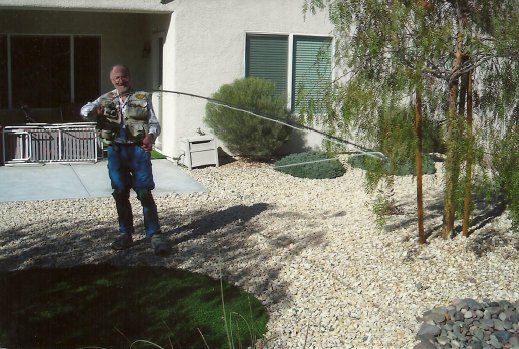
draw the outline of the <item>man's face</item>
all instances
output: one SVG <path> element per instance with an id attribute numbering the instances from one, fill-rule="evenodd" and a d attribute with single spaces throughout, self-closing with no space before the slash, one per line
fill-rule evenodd
<path id="1" fill-rule="evenodd" d="M 130 76 L 128 71 L 126 68 L 119 66 L 115 66 L 117 67 L 114 67 L 110 74 L 110 79 L 113 85 L 117 90 L 119 94 L 121 94 L 129 90 L 130 86 Z"/>

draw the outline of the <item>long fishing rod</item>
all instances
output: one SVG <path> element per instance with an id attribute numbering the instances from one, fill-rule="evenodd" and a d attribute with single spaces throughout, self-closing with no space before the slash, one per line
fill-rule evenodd
<path id="1" fill-rule="evenodd" d="M 297 130 L 308 131 L 316 133 L 339 145 L 350 145 L 355 147 L 365 154 L 369 156 L 385 160 L 387 157 L 382 153 L 362 146 L 352 142 L 323 132 L 319 130 L 296 122 L 292 120 L 288 120 L 282 119 L 276 116 L 260 114 L 250 110 L 245 109 L 241 107 L 221 100 L 185 92 L 169 90 L 156 89 L 151 92 L 173 93 L 174 94 L 187 96 L 202 99 L 207 101 L 210 103 L 245 113 L 267 120 L 281 124 Z"/>

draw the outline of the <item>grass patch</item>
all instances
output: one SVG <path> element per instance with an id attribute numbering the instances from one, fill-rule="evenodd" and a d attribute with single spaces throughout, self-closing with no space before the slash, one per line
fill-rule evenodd
<path id="1" fill-rule="evenodd" d="M 166 159 L 166 156 L 157 151 L 158 150 L 153 149 L 151 152 L 151 159 Z"/>
<path id="2" fill-rule="evenodd" d="M 177 348 L 206 348 L 198 329 L 203 334 L 210 348 L 229 348 L 223 317 L 220 281 L 201 275 L 179 270 L 154 267 L 117 267 L 102 265 L 57 269 L 34 269 L 0 273 L 0 346 L 11 348 L 65 348 L 93 346 L 108 348 L 128 348 L 133 340 L 146 340 L 170 349 L 170 342 Z M 236 287 L 223 283 L 227 321 L 233 313 L 231 324 L 234 344 L 245 348 L 251 345 L 252 338 L 259 338 L 265 333 L 268 316 L 260 301 Z M 150 344 L 140 343 L 133 348 L 152 348 Z"/>

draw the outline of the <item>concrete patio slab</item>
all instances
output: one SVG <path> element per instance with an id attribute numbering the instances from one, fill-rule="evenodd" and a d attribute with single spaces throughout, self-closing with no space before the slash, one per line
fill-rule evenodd
<path id="1" fill-rule="evenodd" d="M 101 161 L 94 164 L 61 164 L 57 163 L 45 164 L 31 164 L 0 167 L 0 202 L 61 199 L 73 198 L 110 197 L 112 192 L 108 176 L 107 161 Z M 206 190 L 203 186 L 174 164 L 167 160 L 153 160 L 152 164 L 156 189 L 152 192 L 156 195 L 171 193 L 197 192 Z"/>

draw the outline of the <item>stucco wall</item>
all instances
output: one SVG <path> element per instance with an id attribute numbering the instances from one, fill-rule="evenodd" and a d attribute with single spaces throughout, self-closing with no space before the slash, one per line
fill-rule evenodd
<path id="1" fill-rule="evenodd" d="M 245 47 L 246 33 L 313 34 L 327 35 L 331 33 L 332 27 L 325 12 L 315 16 L 308 14 L 305 20 L 302 12 L 303 0 L 178 0 L 173 3 L 174 13 L 171 18 L 165 50 L 164 88 L 172 90 L 177 90 L 207 96 L 215 92 L 221 85 L 245 76 Z M 170 95 L 164 97 L 165 106 L 162 126 L 168 131 L 168 138 L 162 141 L 163 150 L 168 155 L 176 155 L 180 153 L 178 140 L 182 137 L 193 135 L 198 127 L 207 132 L 211 132 L 203 123 L 205 108 L 205 101 L 190 98 Z"/>
<path id="2" fill-rule="evenodd" d="M 30 6 L 25 10 L 11 10 L 1 9 L 6 1 L 0 0 L 0 32 L 12 34 L 69 34 L 100 35 L 101 41 L 100 93 L 112 88 L 108 78 L 110 66 L 115 63 L 125 63 L 131 67 L 134 86 L 150 90 L 157 88 L 158 75 L 157 38 L 162 35 L 164 39 L 163 56 L 163 88 L 208 96 L 215 92 L 221 85 L 245 76 L 245 42 L 247 33 L 306 34 L 329 35 L 333 29 L 325 13 L 302 15 L 303 0 L 176 0 L 167 4 L 168 10 L 175 12 L 164 14 L 121 13 L 89 11 L 88 7 L 94 4 L 86 1 L 75 1 L 76 11 L 62 10 L 37 10 Z M 209 133 L 209 129 L 204 125 L 205 101 L 166 93 L 161 98 L 154 97 L 155 109 L 164 111 L 161 118 L 163 133 L 158 143 L 167 156 L 176 156 L 180 155 L 179 138 L 194 135 L 197 128 Z M 148 44 L 152 48 L 150 56 L 143 57 L 143 48 Z M 320 143 L 320 139 L 311 135 L 306 141 L 314 145 Z M 34 1 L 35 4 L 45 5 L 40 1 Z M 131 13 L 137 9 L 128 9 Z M 121 6 L 120 11 L 127 11 Z"/>
<path id="3" fill-rule="evenodd" d="M 166 13 L 171 12 L 172 0 L 168 1 L 160 0 L 147 0 L 143 1 L 129 0 L 0 0 L 0 7 L 15 9 L 23 7 L 25 9 L 50 9 L 63 10 L 72 9 L 82 11 L 110 12 L 157 13 Z"/>
<path id="4" fill-rule="evenodd" d="M 110 67 L 116 63 L 125 63 L 131 68 L 134 86 L 147 89 L 152 88 L 151 55 L 143 58 L 143 48 L 146 42 L 149 42 L 151 32 L 157 28 L 152 23 L 156 22 L 168 26 L 169 15 L 156 15 L 90 12 L 50 11 L 30 10 L 26 11 L 16 10 L 0 10 L 0 33 L 15 34 L 61 34 L 68 35 L 72 34 L 97 35 L 101 36 L 101 56 L 100 79 L 101 83 L 100 90 L 102 92 L 113 88 L 108 79 Z"/>

